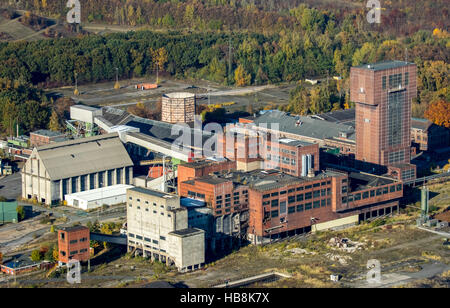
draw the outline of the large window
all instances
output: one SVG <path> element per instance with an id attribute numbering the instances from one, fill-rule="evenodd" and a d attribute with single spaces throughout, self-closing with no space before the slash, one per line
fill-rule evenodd
<path id="1" fill-rule="evenodd" d="M 400 87 L 398 86 L 402 84 L 402 74 L 394 74 L 389 76 L 389 87 L 392 88 L 390 89 Z"/>
<path id="2" fill-rule="evenodd" d="M 402 144 L 403 131 L 402 130 L 404 118 L 403 111 L 402 113 L 405 100 L 405 90 L 402 91 L 392 92 L 388 94 L 388 140 L 389 146 L 394 146 Z"/>

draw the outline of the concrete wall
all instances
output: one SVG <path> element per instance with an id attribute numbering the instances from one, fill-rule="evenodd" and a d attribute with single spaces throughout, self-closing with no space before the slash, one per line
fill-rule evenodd
<path id="1" fill-rule="evenodd" d="M 175 264 L 177 268 L 181 271 L 192 270 L 200 268 L 204 264 L 205 260 L 205 233 L 201 230 L 197 230 L 200 231 L 191 235 L 185 236 L 181 236 L 173 234 L 169 234 L 168 241 L 169 243 L 170 253 Z"/>

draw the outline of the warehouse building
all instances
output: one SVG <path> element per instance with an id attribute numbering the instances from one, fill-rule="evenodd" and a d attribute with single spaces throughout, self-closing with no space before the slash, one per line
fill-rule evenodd
<path id="1" fill-rule="evenodd" d="M 66 195 L 65 198 L 67 205 L 78 208 L 82 210 L 89 210 L 93 209 L 98 208 L 104 205 L 114 205 L 121 204 L 126 202 L 126 190 L 134 186 L 123 184 L 116 185 L 100 188 L 82 192 Z"/>
<path id="2" fill-rule="evenodd" d="M 22 198 L 27 199 L 33 199 L 49 205 L 56 204 L 64 199 L 64 195 L 120 184 L 131 184 L 133 176 L 133 163 L 120 139 L 117 133 L 57 143 L 35 148 L 22 170 Z"/>

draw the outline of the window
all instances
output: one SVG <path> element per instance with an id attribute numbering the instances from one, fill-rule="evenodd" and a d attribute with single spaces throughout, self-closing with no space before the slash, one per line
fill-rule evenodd
<path id="1" fill-rule="evenodd" d="M 72 240 L 71 239 L 70 244 L 75 244 L 79 241 L 77 240 Z"/>
<path id="2" fill-rule="evenodd" d="M 361 193 L 358 193 L 354 195 L 354 200 L 357 201 L 361 200 Z"/>
<path id="3" fill-rule="evenodd" d="M 374 197 L 375 195 L 375 190 L 371 190 L 370 193 L 370 197 Z"/>
<path id="4" fill-rule="evenodd" d="M 286 201 L 282 201 L 281 203 L 280 201 L 280 214 L 285 214 L 286 212 Z"/>
<path id="5" fill-rule="evenodd" d="M 369 192 L 367 191 L 368 192 L 364 192 L 362 196 L 363 196 L 363 199 L 367 199 L 369 196 Z"/>
<path id="6" fill-rule="evenodd" d="M 377 197 L 378 196 L 382 195 L 382 189 L 377 189 L 376 192 Z"/>
<path id="7" fill-rule="evenodd" d="M 302 212 L 304 209 L 304 205 L 302 204 L 298 205 L 297 206 L 297 212 Z"/>
<path id="8" fill-rule="evenodd" d="M 297 202 L 296 201 L 296 197 L 294 196 L 289 196 L 288 198 L 288 202 L 289 204 Z"/>
<path id="9" fill-rule="evenodd" d="M 283 195 L 287 193 L 287 191 L 282 191 L 281 190 L 280 195 Z"/>
<path id="10" fill-rule="evenodd" d="M 293 207 L 289 207 L 288 210 L 288 214 L 296 213 L 295 212 L 295 206 L 291 206 Z"/>
<path id="11" fill-rule="evenodd" d="M 312 193 L 310 192 L 306 193 L 305 194 L 305 200 L 309 200 L 312 199 Z"/>
<path id="12" fill-rule="evenodd" d="M 395 185 L 391 186 L 390 187 L 390 193 L 391 193 L 395 192 L 396 188 L 395 190 Z"/>
<path id="13" fill-rule="evenodd" d="M 263 194 L 263 199 L 269 198 L 270 196 L 270 194 L 265 194 L 264 196 Z"/>
<path id="14" fill-rule="evenodd" d="M 277 196 L 280 194 L 277 192 L 275 192 L 271 194 L 272 197 Z"/>
<path id="15" fill-rule="evenodd" d="M 305 204 L 305 210 L 311 210 L 312 208 L 312 203 L 309 203 Z"/>
<path id="16" fill-rule="evenodd" d="M 139 235 L 136 235 L 136 239 L 141 240 L 143 239 L 143 237 Z"/>
<path id="17" fill-rule="evenodd" d="M 397 187 L 397 191 L 401 191 L 402 189 L 402 184 L 398 184 Z"/>
<path id="18" fill-rule="evenodd" d="M 406 72 L 405 75 L 405 86 L 408 86 L 409 84 L 409 72 Z"/>
<path id="19" fill-rule="evenodd" d="M 320 190 L 315 191 L 313 193 L 313 197 L 315 198 L 319 198 L 320 196 Z"/>
<path id="20" fill-rule="evenodd" d="M 347 186 L 343 186 L 342 188 L 342 192 L 343 194 L 347 193 Z"/>
<path id="21" fill-rule="evenodd" d="M 160 240 L 161 240 L 165 241 L 166 239 L 166 237 L 162 236 L 160 236 Z"/>
<path id="22" fill-rule="evenodd" d="M 279 200 L 277 199 L 275 199 L 271 201 L 271 206 L 275 207 L 278 206 L 279 202 Z"/>
<path id="23" fill-rule="evenodd" d="M 382 89 L 385 90 L 387 85 L 387 80 L 386 76 L 383 76 L 382 79 Z"/>
<path id="24" fill-rule="evenodd" d="M 320 208 L 320 200 L 316 201 L 314 201 L 313 206 L 315 208 Z"/>
<path id="25" fill-rule="evenodd" d="M 305 187 L 297 187 L 296 191 L 302 191 L 304 188 Z"/>
<path id="26" fill-rule="evenodd" d="M 298 196 L 297 194 L 296 200 L 299 201 L 303 201 L 304 199 L 304 195 L 303 194 L 299 194 Z"/>
<path id="27" fill-rule="evenodd" d="M 324 200 L 321 200 L 321 207 L 326 207 L 326 199 L 322 199 Z"/>
<path id="28" fill-rule="evenodd" d="M 383 190 L 383 194 L 388 194 L 388 187 L 384 187 Z"/>
<path id="29" fill-rule="evenodd" d="M 271 217 L 274 218 L 278 217 L 278 210 L 275 210 L 271 212 Z"/>

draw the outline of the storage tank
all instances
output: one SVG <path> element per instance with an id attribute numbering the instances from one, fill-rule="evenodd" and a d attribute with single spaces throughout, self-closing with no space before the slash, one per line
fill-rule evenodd
<path id="1" fill-rule="evenodd" d="M 178 92 L 176 93 L 164 94 L 162 98 L 162 121 L 170 123 L 190 123 L 194 122 L 195 113 L 196 109 L 196 98 L 195 94 L 184 92 Z"/>

